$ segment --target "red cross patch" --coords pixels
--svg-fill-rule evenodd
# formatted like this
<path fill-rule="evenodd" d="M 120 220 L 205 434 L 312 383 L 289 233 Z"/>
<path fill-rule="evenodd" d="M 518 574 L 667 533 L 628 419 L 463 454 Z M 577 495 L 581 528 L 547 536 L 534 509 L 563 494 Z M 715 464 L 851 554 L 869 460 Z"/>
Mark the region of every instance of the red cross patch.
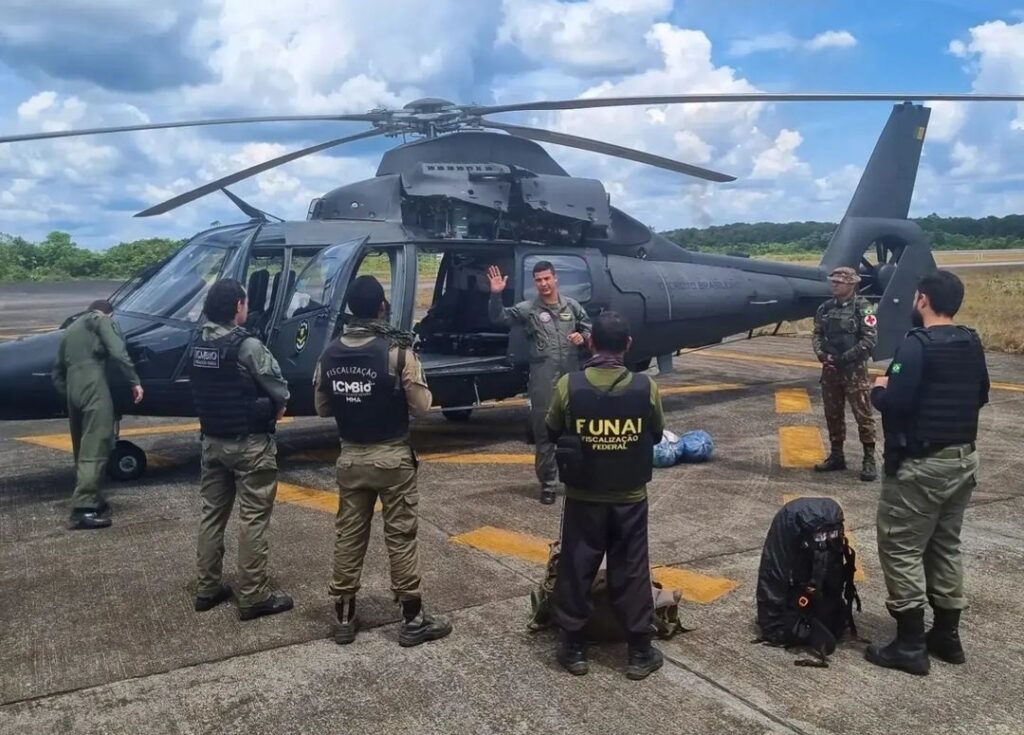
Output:
<path fill-rule="evenodd" d="M 867 314 L 864 318 L 864 323 L 869 326 L 872 327 L 876 326 L 877 322 L 877 317 L 873 314 Z"/>

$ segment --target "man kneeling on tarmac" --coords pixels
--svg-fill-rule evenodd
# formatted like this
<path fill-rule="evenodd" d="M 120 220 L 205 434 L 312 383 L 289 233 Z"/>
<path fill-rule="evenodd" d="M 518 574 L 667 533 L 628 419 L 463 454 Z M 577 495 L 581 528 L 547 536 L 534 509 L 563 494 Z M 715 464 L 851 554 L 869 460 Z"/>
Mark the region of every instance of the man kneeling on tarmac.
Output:
<path fill-rule="evenodd" d="M 607 577 L 610 600 L 628 637 L 629 653 L 627 677 L 641 680 L 662 666 L 662 654 L 651 645 L 653 608 L 648 550 L 648 510 L 646 487 L 652 476 L 653 446 L 662 438 L 664 419 L 658 387 L 649 377 L 633 373 L 624 366 L 624 356 L 632 343 L 628 322 L 616 312 L 604 312 L 595 318 L 589 339 L 592 356 L 583 369 L 560 378 L 546 420 L 549 436 L 557 445 L 556 456 L 566 492 L 558 572 L 553 597 L 553 616 L 563 635 L 557 661 L 574 676 L 588 673 L 585 629 L 592 611 L 591 589 L 603 557 L 607 554 Z"/>

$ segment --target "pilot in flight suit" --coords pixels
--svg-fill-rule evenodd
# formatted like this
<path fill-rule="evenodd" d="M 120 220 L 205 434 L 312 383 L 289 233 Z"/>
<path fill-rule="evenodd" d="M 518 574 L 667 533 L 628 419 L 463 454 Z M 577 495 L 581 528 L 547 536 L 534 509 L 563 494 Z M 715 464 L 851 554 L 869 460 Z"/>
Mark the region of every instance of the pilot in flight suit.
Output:
<path fill-rule="evenodd" d="M 531 405 L 531 416 L 535 448 L 535 471 L 540 484 L 540 501 L 545 504 L 554 504 L 557 475 L 554 446 L 548 437 L 545 420 L 554 392 L 555 384 L 561 376 L 578 369 L 579 347 L 584 344 L 591 331 L 591 318 L 576 300 L 559 295 L 557 275 L 552 264 L 542 260 L 533 267 L 533 274 L 538 296 L 535 300 L 522 302 L 510 307 L 503 307 L 501 296 L 509 279 L 494 265 L 489 270 L 490 287 L 489 316 L 493 322 L 507 326 L 517 322 L 523 326 L 530 341 L 530 371 L 528 392 Z"/>
<path fill-rule="evenodd" d="M 110 317 L 114 308 L 106 301 L 100 300 L 92 303 L 88 311 L 67 328 L 62 338 L 52 376 L 55 388 L 66 397 L 76 469 L 76 484 L 72 502 L 70 529 L 95 529 L 109 527 L 112 523 L 106 512 L 109 507 L 101 492 L 100 483 L 114 444 L 115 424 L 114 408 L 106 372 L 108 363 L 114 364 L 132 387 L 133 400 L 137 404 L 144 398 L 141 382 L 128 355 L 122 335 Z"/>

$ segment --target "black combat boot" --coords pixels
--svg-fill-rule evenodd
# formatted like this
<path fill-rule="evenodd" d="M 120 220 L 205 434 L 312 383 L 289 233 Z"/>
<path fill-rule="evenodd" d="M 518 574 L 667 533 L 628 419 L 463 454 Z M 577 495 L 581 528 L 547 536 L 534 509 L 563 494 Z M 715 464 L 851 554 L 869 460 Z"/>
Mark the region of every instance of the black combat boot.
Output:
<path fill-rule="evenodd" d="M 275 591 L 266 599 L 253 605 L 243 607 L 239 606 L 239 618 L 244 621 L 251 620 L 263 616 L 281 613 L 291 610 L 294 605 L 293 599 L 288 595 L 279 591 Z"/>
<path fill-rule="evenodd" d="M 230 586 L 226 584 L 221 584 L 217 591 L 210 595 L 196 596 L 194 603 L 194 609 L 198 612 L 202 612 L 210 610 L 225 601 L 231 598 L 232 594 L 232 590 Z"/>
<path fill-rule="evenodd" d="M 111 518 L 102 516 L 97 510 L 77 510 L 72 513 L 68 526 L 72 530 L 92 530 L 110 527 L 112 523 Z"/>
<path fill-rule="evenodd" d="M 881 667 L 899 669 L 915 675 L 928 675 L 930 668 L 930 661 L 926 647 L 924 629 L 924 608 L 916 608 L 898 613 L 890 611 L 890 614 L 897 620 L 897 638 L 885 646 L 870 645 L 865 652 L 865 657 L 868 661 Z"/>
<path fill-rule="evenodd" d="M 335 643 L 342 645 L 352 643 L 355 639 L 360 627 L 360 621 L 356 614 L 356 602 L 354 597 L 338 599 L 335 608 L 338 624 L 335 634 Z"/>
<path fill-rule="evenodd" d="M 557 660 L 560 665 L 573 675 L 580 676 L 588 673 L 589 667 L 587 659 L 585 634 L 581 631 L 572 632 L 563 630 L 560 636 L 561 640 L 557 654 Z"/>
<path fill-rule="evenodd" d="M 818 472 L 828 472 L 846 470 L 846 464 L 843 445 L 842 443 L 832 443 L 831 452 L 824 462 L 815 465 L 814 470 Z"/>
<path fill-rule="evenodd" d="M 631 638 L 629 643 L 627 677 L 632 680 L 641 680 L 662 667 L 663 663 L 663 657 L 660 651 L 651 645 L 651 640 L 649 636 L 635 639 Z"/>
<path fill-rule="evenodd" d="M 452 626 L 445 618 L 432 616 L 423 612 L 421 599 L 403 600 L 401 604 L 403 617 L 399 635 L 399 644 L 403 647 L 412 647 L 426 642 L 438 640 L 447 636 L 452 632 Z"/>
<path fill-rule="evenodd" d="M 877 478 L 877 469 L 875 457 L 875 444 L 864 444 L 864 454 L 862 467 L 860 475 L 860 479 L 866 482 L 875 481 Z"/>
<path fill-rule="evenodd" d="M 555 487 L 550 486 L 542 486 L 539 497 L 541 504 L 550 505 L 555 503 L 556 497 Z"/>
<path fill-rule="evenodd" d="M 928 651 L 941 660 L 951 664 L 964 664 L 966 659 L 959 635 L 958 628 L 961 611 L 939 608 L 935 607 L 934 612 L 935 616 L 933 625 L 926 635 L 926 642 Z"/>

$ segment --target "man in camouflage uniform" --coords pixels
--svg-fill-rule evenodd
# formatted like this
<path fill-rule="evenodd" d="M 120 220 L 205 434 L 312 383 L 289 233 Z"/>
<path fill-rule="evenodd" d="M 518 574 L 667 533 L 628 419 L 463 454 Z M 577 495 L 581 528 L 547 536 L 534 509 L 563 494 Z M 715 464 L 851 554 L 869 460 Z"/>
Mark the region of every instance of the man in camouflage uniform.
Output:
<path fill-rule="evenodd" d="M 584 344 L 591 331 L 591 320 L 580 304 L 572 298 L 559 296 L 557 274 L 549 261 L 539 261 L 532 270 L 538 297 L 532 301 L 524 301 L 507 308 L 503 306 L 501 295 L 507 285 L 508 278 L 494 265 L 489 268 L 490 291 L 489 316 L 493 322 L 507 326 L 517 323 L 522 325 L 530 342 L 530 371 L 528 391 L 531 407 L 531 420 L 535 445 L 535 471 L 540 484 L 540 501 L 544 504 L 554 504 L 557 475 L 554 445 L 548 437 L 545 421 L 557 381 L 561 376 L 578 369 L 579 347 Z"/>
<path fill-rule="evenodd" d="M 873 481 L 877 476 L 875 456 L 875 424 L 870 401 L 870 385 L 867 363 L 877 342 L 877 319 L 874 306 L 855 292 L 861 278 L 852 267 L 840 267 L 833 270 L 829 277 L 834 297 L 821 305 L 815 314 L 812 342 L 816 356 L 823 365 L 821 380 L 823 402 L 831 447 L 830 455 L 813 469 L 820 472 L 846 470 L 844 447 L 846 433 L 845 404 L 848 400 L 857 423 L 864 454 L 860 480 Z"/>
<path fill-rule="evenodd" d="M 346 299 L 350 314 L 341 337 L 331 343 L 320 357 L 314 376 L 316 414 L 335 419 L 341 443 L 336 472 L 339 491 L 333 576 L 329 589 L 337 613 L 336 644 L 353 643 L 360 627 L 355 607 L 377 499 L 381 502 L 385 544 L 390 562 L 391 590 L 402 611 L 398 643 L 406 648 L 445 638 L 453 628 L 447 619 L 426 613 L 421 602 L 422 588 L 417 544 L 418 522 L 417 460 L 409 440 L 409 416 L 423 416 L 433 403 L 421 364 L 412 348 L 411 336 L 388 325 L 389 306 L 382 285 L 372 276 L 359 276 L 348 287 Z"/>
<path fill-rule="evenodd" d="M 103 300 L 92 302 L 88 311 L 69 326 L 62 337 L 57 360 L 52 371 L 54 386 L 66 398 L 76 469 L 76 481 L 69 527 L 73 529 L 95 529 L 109 527 L 112 521 L 106 514 L 109 507 L 101 492 L 100 483 L 114 444 L 115 430 L 115 412 L 107 377 L 107 364 L 113 364 L 131 385 L 133 399 L 136 404 L 143 399 L 143 391 L 139 378 L 127 353 L 123 337 L 111 317 L 113 309 L 109 303 Z"/>
<path fill-rule="evenodd" d="M 190 382 L 202 431 L 201 482 L 200 494 L 202 502 L 197 548 L 198 583 L 195 611 L 208 611 L 231 597 L 232 589 L 222 582 L 224 535 L 236 498 L 238 502 L 238 614 L 242 621 L 292 610 L 293 600 L 289 595 L 272 589 L 269 582 L 267 536 L 278 484 L 277 448 L 274 436 L 277 421 L 284 415 L 290 392 L 277 361 L 266 346 L 242 328 L 249 316 L 246 291 L 237 281 L 226 279 L 213 284 L 206 297 L 203 311 L 208 319 L 190 352 Z"/>

